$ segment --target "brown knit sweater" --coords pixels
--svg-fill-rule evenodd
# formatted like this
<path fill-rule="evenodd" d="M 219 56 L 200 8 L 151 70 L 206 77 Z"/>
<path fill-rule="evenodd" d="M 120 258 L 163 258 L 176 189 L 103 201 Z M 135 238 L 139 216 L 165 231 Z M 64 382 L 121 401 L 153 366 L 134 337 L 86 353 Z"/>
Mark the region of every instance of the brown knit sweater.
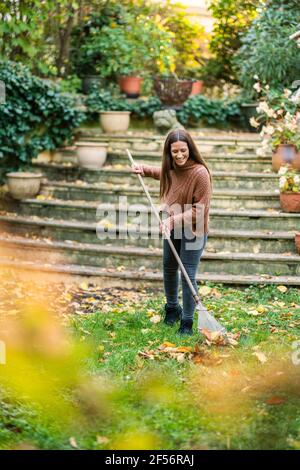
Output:
<path fill-rule="evenodd" d="M 173 218 L 175 227 L 188 225 L 196 236 L 201 236 L 208 233 L 209 229 L 209 211 L 212 189 L 208 170 L 201 164 L 189 158 L 183 167 L 178 167 L 174 161 L 174 169 L 170 170 L 171 184 L 169 192 L 162 201 L 161 211 L 166 209 Z M 147 165 L 142 165 L 143 174 L 147 177 L 151 177 L 160 180 L 161 168 Z"/>

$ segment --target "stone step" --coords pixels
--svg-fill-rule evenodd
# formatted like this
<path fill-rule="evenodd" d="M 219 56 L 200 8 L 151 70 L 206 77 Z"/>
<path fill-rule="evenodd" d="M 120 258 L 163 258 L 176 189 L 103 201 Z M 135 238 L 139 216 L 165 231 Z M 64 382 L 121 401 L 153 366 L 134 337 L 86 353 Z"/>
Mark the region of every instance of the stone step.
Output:
<path fill-rule="evenodd" d="M 139 224 L 144 227 L 158 226 L 150 207 L 145 204 L 138 204 L 126 205 L 126 200 L 120 199 L 120 204 L 82 201 L 68 201 L 56 199 L 24 199 L 18 203 L 18 213 L 25 215 L 35 215 L 42 217 L 59 219 L 82 220 L 99 222 L 104 219 L 109 221 L 114 224 L 124 225 L 126 223 L 135 225 Z M 287 230 L 296 231 L 300 230 L 300 213 L 286 213 L 274 210 L 238 210 L 216 209 L 212 208 L 210 211 L 210 225 L 211 229 L 238 230 L 259 230 L 282 231 Z"/>
<path fill-rule="evenodd" d="M 82 181 L 75 182 L 50 182 L 44 183 L 41 188 L 40 194 L 54 198 L 66 200 L 79 200 L 109 202 L 117 203 L 120 196 L 126 196 L 128 204 L 144 203 L 148 204 L 147 198 L 141 187 L 137 186 L 104 184 L 89 184 Z M 262 191 L 219 189 L 214 189 L 211 207 L 216 208 L 231 208 L 232 210 L 241 209 L 267 209 L 272 208 L 280 210 L 279 194 L 279 190 L 273 191 Z M 155 203 L 159 203 L 158 190 L 153 188 L 149 190 Z"/>
<path fill-rule="evenodd" d="M 107 134 L 102 133 L 97 130 L 82 130 L 76 134 L 79 141 L 92 141 L 108 143 L 109 149 L 116 150 L 123 150 L 127 148 L 130 150 L 143 152 L 150 151 L 155 151 L 162 152 L 165 136 L 160 135 L 156 135 L 152 133 L 135 133 L 134 135 L 129 132 L 125 135 Z M 254 152 L 261 144 L 261 137 L 257 134 L 245 134 L 233 135 L 228 133 L 213 135 L 204 134 L 196 131 L 191 133 L 201 152 L 209 152 L 230 151 L 230 153 L 241 153 Z"/>
<path fill-rule="evenodd" d="M 130 288 L 153 286 L 157 289 L 163 289 L 163 279 L 161 271 L 152 271 L 146 270 L 140 271 L 136 269 L 126 270 L 107 269 L 96 267 L 67 264 L 57 264 L 53 265 L 48 263 L 29 262 L 4 258 L 0 258 L 0 266 L 5 269 L 17 279 L 24 279 L 40 280 L 43 278 L 50 282 L 82 283 L 84 281 L 96 283 L 104 287 L 119 287 L 121 282 L 123 287 Z M 300 276 L 243 275 L 239 274 L 238 275 L 199 273 L 197 276 L 197 283 L 203 283 L 207 282 L 212 283 L 242 286 L 253 285 L 273 285 L 300 286 Z"/>
<path fill-rule="evenodd" d="M 254 155 L 242 155 L 222 154 L 216 155 L 203 155 L 211 172 L 218 171 L 240 171 L 255 172 L 272 171 L 272 163 L 271 158 L 259 158 Z M 133 156 L 136 163 L 141 164 L 161 166 L 162 156 L 158 154 L 153 156 L 140 154 L 140 155 L 136 152 Z M 125 153 L 115 152 L 116 153 L 111 152 L 108 154 L 107 163 L 109 165 L 116 165 L 120 164 L 124 165 L 128 165 L 128 158 Z M 76 163 L 76 156 L 73 161 Z"/>
<path fill-rule="evenodd" d="M 252 154 L 219 154 L 216 153 L 212 154 L 203 154 L 204 157 L 209 167 L 213 171 L 241 171 L 256 172 L 271 171 L 272 167 L 272 162 L 271 157 L 262 158 Z M 158 152 L 142 152 L 134 151 L 132 155 L 136 163 L 159 166 L 161 164 L 162 154 Z M 53 159 L 53 163 L 71 163 L 76 165 L 77 163 L 76 149 L 74 148 L 61 149 L 54 154 Z M 125 151 L 109 151 L 107 158 L 107 165 L 128 165 L 128 157 Z"/>
<path fill-rule="evenodd" d="M 115 246 L 65 242 L 24 239 L 11 237 L 7 239 L 0 236 L 0 245 L 2 249 L 2 255 L 10 259 L 30 261 L 54 264 L 76 264 L 90 266 L 119 269 L 160 270 L 162 266 L 162 250 L 158 248 L 145 248 L 126 246 Z M 251 275 L 300 276 L 300 257 L 296 255 L 281 255 L 274 253 L 265 254 L 241 253 L 214 253 L 204 252 L 201 262 L 199 271 L 212 274 L 217 273 Z"/>
<path fill-rule="evenodd" d="M 140 141 L 151 142 L 153 141 L 164 142 L 165 138 L 165 135 L 157 132 L 141 130 L 131 130 L 126 132 L 126 134 L 122 133 L 104 133 L 100 127 L 96 128 L 85 127 L 83 126 L 78 129 L 77 134 L 78 139 L 80 140 L 84 137 L 93 137 L 106 140 L 117 141 Z M 258 133 L 239 131 L 224 131 L 217 129 L 213 129 L 191 128 L 188 131 L 195 141 L 207 141 L 242 142 L 260 142 L 261 138 Z"/>
<path fill-rule="evenodd" d="M 41 218 L 36 216 L 28 217 L 12 214 L 2 215 L 0 217 L 0 225 L 2 232 L 9 232 L 23 236 L 40 237 L 44 237 L 59 241 L 68 240 L 72 242 L 93 243 L 108 243 L 112 245 L 119 245 L 124 244 L 132 246 L 149 247 L 156 247 L 160 248 L 162 245 L 162 239 L 157 228 L 151 234 L 147 230 L 142 227 L 138 233 L 129 226 L 129 231 L 120 227 L 110 227 L 106 234 L 106 237 L 100 241 L 97 235 L 96 230 L 97 226 L 96 222 L 90 222 Z M 206 251 L 211 252 L 226 251 L 224 252 L 273 253 L 295 253 L 294 231 L 289 231 L 285 230 L 281 232 L 276 231 L 238 230 L 228 230 L 210 229 Z"/>
<path fill-rule="evenodd" d="M 130 167 L 120 166 L 106 166 L 98 170 L 94 170 L 84 169 L 74 165 L 70 164 L 38 163 L 36 162 L 32 164 L 36 170 L 42 172 L 48 180 L 63 181 L 71 181 L 82 180 L 91 183 L 101 183 L 137 185 L 137 175 L 132 173 Z M 273 173 L 233 172 L 228 172 L 217 171 L 212 172 L 214 188 L 246 189 L 269 190 L 274 190 L 278 188 L 278 176 Z M 152 178 L 145 178 L 147 186 L 152 187 L 159 187 L 159 181 Z"/>

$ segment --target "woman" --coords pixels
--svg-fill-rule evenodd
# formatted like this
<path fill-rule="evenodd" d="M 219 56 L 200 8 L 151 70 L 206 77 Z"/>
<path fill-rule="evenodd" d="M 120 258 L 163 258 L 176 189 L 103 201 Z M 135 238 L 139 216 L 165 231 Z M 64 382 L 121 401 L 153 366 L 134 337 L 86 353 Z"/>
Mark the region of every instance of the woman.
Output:
<path fill-rule="evenodd" d="M 162 211 L 167 216 L 159 229 L 164 233 L 170 231 L 171 239 L 194 286 L 197 291 L 196 272 L 207 240 L 209 219 L 209 210 L 212 188 L 211 176 L 207 166 L 190 134 L 184 129 L 170 131 L 164 144 L 162 168 L 145 165 L 135 165 L 132 169 L 134 173 L 139 173 L 143 176 L 156 178 L 160 180 L 160 197 L 163 204 Z M 178 302 L 178 265 L 166 239 L 163 240 L 163 268 L 164 286 L 166 298 L 164 323 L 171 325 L 180 319 L 180 325 L 178 333 L 191 335 L 195 308 L 195 302 L 184 276 L 181 277 L 182 287 L 183 310 Z"/>

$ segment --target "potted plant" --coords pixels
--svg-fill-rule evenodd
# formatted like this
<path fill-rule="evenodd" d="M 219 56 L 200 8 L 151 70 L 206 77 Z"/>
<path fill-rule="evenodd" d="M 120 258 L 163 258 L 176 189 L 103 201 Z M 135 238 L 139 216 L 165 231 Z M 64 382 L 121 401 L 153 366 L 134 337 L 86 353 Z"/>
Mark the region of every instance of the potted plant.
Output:
<path fill-rule="evenodd" d="M 15 199 L 19 200 L 27 198 L 32 198 L 36 196 L 39 192 L 42 179 L 43 175 L 41 173 L 37 173 L 26 171 L 19 171 L 17 172 L 12 172 L 6 173 L 6 178 L 9 192 L 11 196 Z"/>
<path fill-rule="evenodd" d="M 257 108 L 259 114 L 257 119 L 253 118 L 250 121 L 251 125 L 257 128 L 261 119 L 265 120 L 265 124 L 262 128 L 260 135 L 263 137 L 262 146 L 258 151 L 259 156 L 263 156 L 268 152 L 273 152 L 272 161 L 272 168 L 276 173 L 284 165 L 289 165 L 296 170 L 300 170 L 300 136 L 298 124 L 298 114 L 297 109 L 298 105 L 293 99 L 290 90 L 286 89 L 282 92 L 274 90 L 270 90 L 267 86 L 265 99 L 260 102 Z"/>
<path fill-rule="evenodd" d="M 280 177 L 279 181 L 280 195 L 280 201 L 281 207 L 284 212 L 300 213 L 300 172 L 288 166 L 282 166 L 278 173 Z"/>
<path fill-rule="evenodd" d="M 74 62 L 87 70 L 87 64 L 98 75 L 105 78 L 109 81 L 118 81 L 121 89 L 130 98 L 139 96 L 142 80 L 145 76 L 149 77 L 151 73 L 156 72 L 170 65 L 176 52 L 173 46 L 173 34 L 162 26 L 161 22 L 151 18 L 146 14 L 141 12 L 137 15 L 133 10 L 127 9 L 117 4 L 108 8 L 120 10 L 105 19 L 103 12 L 94 13 L 85 25 L 81 27 L 81 35 L 78 41 L 80 52 L 74 52 Z M 80 72 L 77 67 L 76 73 Z"/>
<path fill-rule="evenodd" d="M 192 81 L 192 88 L 191 92 L 189 96 L 191 96 L 196 95 L 201 93 L 203 89 L 204 81 L 200 78 L 202 72 L 200 67 L 192 67 L 194 68 L 189 68 L 186 70 L 186 74 Z"/>
<path fill-rule="evenodd" d="M 296 115 L 292 115 L 287 112 L 284 116 L 280 109 L 273 115 L 278 119 L 272 119 L 274 120 L 262 128 L 261 135 L 263 137 L 262 152 L 263 155 L 265 149 L 269 148 L 273 152 L 272 157 L 272 165 L 273 171 L 278 172 L 283 165 L 289 165 L 296 170 L 300 170 L 300 135 L 298 127 Z"/>
<path fill-rule="evenodd" d="M 125 75 L 125 72 L 124 75 L 120 76 L 118 80 L 120 89 L 121 92 L 125 93 L 125 95 L 129 98 L 137 98 L 140 96 L 141 92 L 142 81 L 143 81 L 142 77 L 138 76 L 130 75 Z"/>
<path fill-rule="evenodd" d="M 194 95 L 199 94 L 201 93 L 203 89 L 204 81 L 202 80 L 195 80 L 194 78 L 192 86 L 192 90 L 190 94 L 190 96 Z"/>
<path fill-rule="evenodd" d="M 102 130 L 106 133 L 116 133 L 118 132 L 123 133 L 127 131 L 129 127 L 130 121 L 131 107 L 124 96 L 120 95 L 113 96 L 109 91 L 102 90 L 98 91 L 94 89 L 85 102 L 88 110 L 93 113 L 99 113 L 100 122 Z"/>
<path fill-rule="evenodd" d="M 107 156 L 107 149 L 108 145 L 107 143 L 97 142 L 90 141 L 90 142 L 77 141 L 75 144 L 76 148 L 77 157 L 79 166 L 90 169 L 100 169 L 104 164 L 106 160 Z"/>

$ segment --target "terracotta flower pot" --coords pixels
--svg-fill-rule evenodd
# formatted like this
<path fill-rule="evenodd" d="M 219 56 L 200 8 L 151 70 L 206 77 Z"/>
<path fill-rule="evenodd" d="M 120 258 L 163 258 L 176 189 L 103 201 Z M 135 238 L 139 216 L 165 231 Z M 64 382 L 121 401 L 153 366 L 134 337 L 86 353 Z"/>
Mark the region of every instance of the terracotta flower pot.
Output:
<path fill-rule="evenodd" d="M 300 213 L 300 193 L 288 192 L 283 192 L 281 193 L 280 194 L 280 201 L 281 207 L 283 212 L 294 213 Z"/>
<path fill-rule="evenodd" d="M 300 253 L 300 232 L 297 232 L 295 235 L 295 241 L 296 249 L 299 255 Z"/>
<path fill-rule="evenodd" d="M 39 192 L 42 179 L 43 175 L 41 173 L 25 172 L 12 172 L 6 174 L 7 182 L 8 187 L 10 195 L 15 199 L 19 200 L 27 198 L 32 198 L 36 196 Z"/>
<path fill-rule="evenodd" d="M 190 94 L 190 96 L 200 94 L 202 92 L 203 86 L 203 80 L 196 80 L 198 81 L 194 81 L 192 86 L 192 90 Z"/>
<path fill-rule="evenodd" d="M 100 123 L 102 128 L 105 133 L 115 133 L 119 132 L 123 133 L 127 131 L 129 127 L 130 121 L 130 117 L 131 111 L 106 111 L 100 113 Z"/>
<path fill-rule="evenodd" d="M 119 86 L 121 91 L 125 93 L 128 98 L 137 98 L 140 96 L 142 80 L 140 77 L 123 76 L 119 78 Z"/>
<path fill-rule="evenodd" d="M 289 164 L 292 168 L 300 170 L 300 153 L 294 145 L 290 144 L 280 144 L 277 148 L 272 157 L 272 165 L 273 171 L 278 172 L 281 166 Z"/>
<path fill-rule="evenodd" d="M 97 169 L 101 168 L 104 164 L 106 160 L 107 156 L 107 150 L 108 144 L 104 143 L 92 142 L 76 142 L 76 148 L 78 163 L 81 167 L 92 169 Z"/>

